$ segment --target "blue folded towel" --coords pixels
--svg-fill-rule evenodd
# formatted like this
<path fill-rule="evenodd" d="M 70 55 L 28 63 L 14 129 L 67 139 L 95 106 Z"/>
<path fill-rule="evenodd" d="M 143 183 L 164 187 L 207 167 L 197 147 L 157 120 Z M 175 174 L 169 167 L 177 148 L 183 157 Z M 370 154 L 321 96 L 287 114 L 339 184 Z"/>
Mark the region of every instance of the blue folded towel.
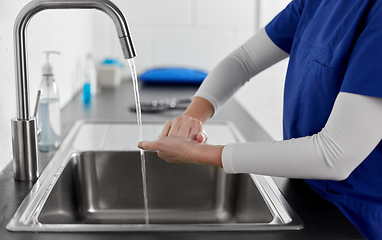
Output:
<path fill-rule="evenodd" d="M 156 68 L 147 71 L 140 75 L 139 78 L 142 82 L 147 83 L 155 83 L 176 84 L 200 84 L 204 80 L 208 73 L 198 70 L 191 69 L 185 68 Z"/>

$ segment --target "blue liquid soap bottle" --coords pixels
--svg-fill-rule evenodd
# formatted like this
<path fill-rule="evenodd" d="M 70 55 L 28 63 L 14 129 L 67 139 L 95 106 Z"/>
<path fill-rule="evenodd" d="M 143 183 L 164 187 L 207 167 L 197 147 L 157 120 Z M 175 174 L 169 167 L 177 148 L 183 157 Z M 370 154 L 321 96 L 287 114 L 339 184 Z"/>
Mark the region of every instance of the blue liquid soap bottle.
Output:
<path fill-rule="evenodd" d="M 97 72 L 93 58 L 91 54 L 87 54 L 86 59 L 84 73 L 84 77 L 83 96 L 83 100 L 84 104 L 90 104 L 92 97 L 96 95 L 98 91 L 97 76 Z"/>
<path fill-rule="evenodd" d="M 42 70 L 43 75 L 40 87 L 41 94 L 38 111 L 37 122 L 38 127 L 41 129 L 41 139 L 38 144 L 40 151 L 49 151 L 58 148 L 61 142 L 61 112 L 59 98 L 59 94 L 57 85 L 53 75 L 53 70 L 51 65 L 49 62 L 49 54 L 59 54 L 59 52 L 51 51 L 46 51 L 45 54 L 46 54 L 47 62 L 43 65 Z"/>

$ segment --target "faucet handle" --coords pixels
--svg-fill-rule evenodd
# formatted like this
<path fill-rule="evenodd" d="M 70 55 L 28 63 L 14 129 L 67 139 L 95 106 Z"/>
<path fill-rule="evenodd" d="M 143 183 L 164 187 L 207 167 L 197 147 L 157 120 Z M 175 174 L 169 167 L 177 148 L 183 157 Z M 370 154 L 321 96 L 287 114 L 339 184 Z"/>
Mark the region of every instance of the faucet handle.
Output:
<path fill-rule="evenodd" d="M 39 90 L 38 89 L 37 94 L 35 105 L 33 117 L 37 118 L 38 109 L 40 100 L 41 92 L 41 90 Z M 43 136 L 41 136 L 42 132 L 41 134 L 41 129 L 37 126 L 36 132 L 37 136 L 37 140 L 38 142 L 41 141 L 41 137 Z"/>
<path fill-rule="evenodd" d="M 37 137 L 37 141 L 40 142 L 42 138 L 42 133 L 41 129 L 37 127 L 36 130 Z"/>
<path fill-rule="evenodd" d="M 37 117 L 37 115 L 39 104 L 41 94 L 41 90 L 39 90 L 38 89 L 37 94 L 35 105 L 33 117 Z"/>

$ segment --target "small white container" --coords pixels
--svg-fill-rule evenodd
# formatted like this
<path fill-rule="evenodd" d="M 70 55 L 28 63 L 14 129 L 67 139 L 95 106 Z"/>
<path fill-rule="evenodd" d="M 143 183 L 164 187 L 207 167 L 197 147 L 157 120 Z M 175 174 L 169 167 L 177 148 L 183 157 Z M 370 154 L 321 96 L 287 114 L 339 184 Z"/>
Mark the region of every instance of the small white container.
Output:
<path fill-rule="evenodd" d="M 98 85 L 103 88 L 115 88 L 119 86 L 121 82 L 121 67 L 120 67 L 116 65 L 110 65 L 103 65 L 99 66 L 97 76 L 98 81 Z"/>

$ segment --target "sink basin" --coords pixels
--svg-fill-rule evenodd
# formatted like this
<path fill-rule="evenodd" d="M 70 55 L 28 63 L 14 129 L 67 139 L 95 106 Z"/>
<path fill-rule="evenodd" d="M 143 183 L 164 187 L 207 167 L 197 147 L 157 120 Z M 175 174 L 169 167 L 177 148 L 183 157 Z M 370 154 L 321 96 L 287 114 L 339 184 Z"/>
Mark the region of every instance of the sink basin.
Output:
<path fill-rule="evenodd" d="M 300 219 L 290 207 L 270 177 L 248 174 L 227 174 L 220 168 L 205 165 L 187 164 L 169 164 L 159 158 L 155 152 L 146 152 L 147 189 L 149 209 L 149 224 L 145 224 L 140 153 L 135 146 L 116 146 L 123 131 L 132 132 L 133 123 L 108 123 L 83 121 L 76 124 L 31 191 L 7 226 L 7 230 L 16 231 L 187 231 L 228 231 L 293 230 L 301 229 L 303 225 Z M 232 124 L 226 123 L 211 124 L 210 130 L 217 129 L 216 135 L 223 134 L 226 139 L 218 135 L 215 141 L 223 141 L 242 140 Z M 158 136 L 153 129 L 160 129 L 163 123 L 156 123 L 146 127 L 152 135 Z M 94 129 L 98 129 L 92 139 L 93 143 L 82 143 L 89 131 L 94 133 Z M 103 147 L 91 150 L 101 141 Z M 209 131 L 209 136 L 215 135 Z"/>
<path fill-rule="evenodd" d="M 185 224 L 245 222 L 271 222 L 273 217 L 267 206 L 248 175 L 226 175 L 222 169 L 210 166 L 187 164 L 169 164 L 158 158 L 156 153 L 150 152 L 146 154 L 148 194 L 150 209 L 150 224 Z M 83 152 L 85 153 L 74 154 L 56 184 L 43 207 L 38 219 L 43 224 L 78 224 L 82 223 L 107 224 L 144 224 L 143 188 L 140 167 L 140 152 Z"/>

